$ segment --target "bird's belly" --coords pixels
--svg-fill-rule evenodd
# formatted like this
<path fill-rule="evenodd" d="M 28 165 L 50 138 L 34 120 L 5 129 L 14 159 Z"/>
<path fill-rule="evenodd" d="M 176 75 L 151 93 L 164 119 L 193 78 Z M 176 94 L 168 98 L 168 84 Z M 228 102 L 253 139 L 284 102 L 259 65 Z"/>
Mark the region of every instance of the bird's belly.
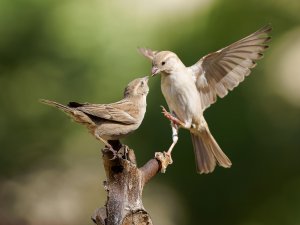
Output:
<path fill-rule="evenodd" d="M 186 122 L 193 120 L 201 116 L 201 112 L 200 97 L 196 87 L 192 80 L 178 80 L 177 80 L 169 82 L 168 81 L 162 82 L 162 91 L 167 103 L 169 108 L 172 110 L 181 121 Z"/>
<path fill-rule="evenodd" d="M 127 125 L 129 124 L 110 123 L 101 123 L 103 124 L 99 124 L 95 130 L 99 136 L 106 140 L 117 140 L 125 137 L 134 131 L 139 127 L 139 124 L 135 124 Z"/>

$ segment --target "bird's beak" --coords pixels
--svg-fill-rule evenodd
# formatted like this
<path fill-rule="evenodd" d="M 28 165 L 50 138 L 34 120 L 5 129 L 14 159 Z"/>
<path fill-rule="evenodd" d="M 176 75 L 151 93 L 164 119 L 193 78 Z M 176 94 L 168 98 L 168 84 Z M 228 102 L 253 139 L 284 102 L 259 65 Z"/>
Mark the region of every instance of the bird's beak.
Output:
<path fill-rule="evenodd" d="M 146 83 L 148 83 L 149 77 L 150 76 L 146 76 L 143 78 Z"/>
<path fill-rule="evenodd" d="M 151 76 L 154 76 L 161 72 L 157 67 L 153 66 L 151 70 Z"/>

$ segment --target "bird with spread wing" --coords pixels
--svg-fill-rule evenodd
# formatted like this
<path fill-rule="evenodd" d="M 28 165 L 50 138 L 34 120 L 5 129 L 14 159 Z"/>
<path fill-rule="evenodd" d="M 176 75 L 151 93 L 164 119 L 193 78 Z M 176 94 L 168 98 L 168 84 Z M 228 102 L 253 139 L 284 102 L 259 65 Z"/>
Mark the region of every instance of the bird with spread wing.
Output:
<path fill-rule="evenodd" d="M 171 152 L 178 140 L 178 127 L 190 130 L 194 149 L 197 168 L 197 173 L 208 173 L 212 172 L 217 164 L 226 168 L 230 167 L 232 163 L 219 146 L 213 137 L 210 131 L 203 115 L 204 111 L 212 104 L 217 101 L 217 97 L 222 98 L 228 94 L 228 91 L 232 90 L 250 74 L 252 68 L 256 67 L 256 62 L 263 57 L 263 53 L 268 47 L 267 43 L 270 39 L 271 26 L 267 25 L 246 37 L 226 47 L 202 57 L 200 60 L 190 67 L 186 67 L 175 53 L 168 51 L 153 51 L 149 49 L 141 48 L 140 52 L 152 62 L 152 75 L 161 74 L 161 89 L 169 108 L 170 113 L 163 108 L 163 112 L 166 117 L 171 120 L 173 142 L 166 154 L 171 155 Z"/>

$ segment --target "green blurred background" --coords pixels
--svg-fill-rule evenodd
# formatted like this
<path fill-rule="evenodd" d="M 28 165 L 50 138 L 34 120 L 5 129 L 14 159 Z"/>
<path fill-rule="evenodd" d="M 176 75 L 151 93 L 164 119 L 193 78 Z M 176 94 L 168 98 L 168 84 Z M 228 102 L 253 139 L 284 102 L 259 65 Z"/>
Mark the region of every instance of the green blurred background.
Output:
<path fill-rule="evenodd" d="M 102 146 L 83 127 L 71 122 L 62 112 L 38 103 L 38 98 L 45 98 L 64 103 L 71 101 L 105 103 L 119 100 L 127 83 L 132 79 L 150 74 L 150 63 L 136 52 L 137 47 L 149 47 L 154 49 L 175 51 L 186 65 L 190 65 L 209 52 L 217 50 L 253 32 L 266 24 L 271 23 L 273 27 L 271 47 L 249 77 L 237 88 L 225 98 L 219 101 L 204 112 L 211 130 L 220 145 L 233 162 L 232 169 L 217 168 L 211 175 L 196 175 L 192 146 L 188 132 L 183 129 L 173 155 L 174 164 L 169 167 L 166 174 L 157 176 L 145 189 L 144 202 L 156 225 L 189 225 L 193 224 L 210 225 L 300 225 L 300 17 L 300 0 L 250 0 L 246 1 L 232 0 L 130 0 L 126 1 L 118 0 L 107 1 L 93 0 L 0 0 L 0 178 L 0 225 L 71 225 L 93 224 L 89 219 L 94 209 L 104 204 L 106 196 L 101 183 L 105 178 L 101 162 L 100 150 Z M 140 166 L 154 156 L 154 152 L 166 150 L 172 141 L 169 123 L 161 114 L 160 105 L 166 105 L 160 90 L 160 78 L 150 79 L 150 89 L 147 112 L 143 123 L 136 133 L 123 141 L 135 150 Z"/>

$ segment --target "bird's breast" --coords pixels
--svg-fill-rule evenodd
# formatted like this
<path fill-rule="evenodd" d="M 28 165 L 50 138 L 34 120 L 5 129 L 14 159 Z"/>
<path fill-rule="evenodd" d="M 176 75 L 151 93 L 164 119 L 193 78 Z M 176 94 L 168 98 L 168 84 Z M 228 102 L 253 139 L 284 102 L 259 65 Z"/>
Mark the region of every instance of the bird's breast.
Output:
<path fill-rule="evenodd" d="M 200 115 L 201 113 L 200 96 L 197 89 L 195 84 L 190 74 L 184 74 L 173 74 L 166 76 L 162 76 L 161 85 L 162 92 L 170 109 L 176 113 L 180 120 L 185 121 L 189 120 L 199 114 Z"/>

